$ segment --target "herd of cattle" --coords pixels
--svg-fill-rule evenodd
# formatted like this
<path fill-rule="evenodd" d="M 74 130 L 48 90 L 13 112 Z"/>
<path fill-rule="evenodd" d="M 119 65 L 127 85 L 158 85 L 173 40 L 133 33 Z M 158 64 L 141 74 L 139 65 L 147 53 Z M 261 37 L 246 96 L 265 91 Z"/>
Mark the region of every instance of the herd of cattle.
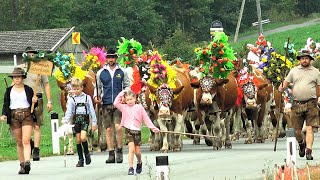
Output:
<path fill-rule="evenodd" d="M 146 90 L 138 96 L 141 103 L 145 104 L 150 117 L 154 122 L 163 131 L 186 132 L 196 134 L 211 135 L 204 138 L 205 142 L 208 146 L 212 146 L 214 150 L 219 150 L 224 146 L 229 149 L 232 148 L 232 140 L 239 140 L 239 137 L 246 137 L 245 143 L 250 144 L 255 142 L 262 143 L 268 138 L 274 139 L 276 135 L 283 136 L 285 125 L 290 115 L 283 113 L 285 103 L 281 93 L 269 83 L 260 70 L 253 68 L 253 75 L 256 80 L 255 83 L 249 81 L 243 84 L 239 85 L 237 78 L 239 78 L 239 71 L 235 70 L 225 79 L 220 79 L 209 76 L 199 77 L 200 72 L 196 69 L 188 70 L 176 65 L 170 65 L 176 72 L 176 88 L 162 87 L 157 89 L 147 83 L 144 84 Z M 155 134 L 151 133 L 150 138 L 150 150 L 163 152 L 174 151 L 181 151 L 183 147 L 182 136 L 178 133 L 163 133 Z M 93 72 L 87 75 L 83 82 L 84 88 L 84 92 L 92 96 L 94 95 L 95 75 Z M 98 119 L 98 136 L 97 143 L 93 143 L 99 149 L 106 150 L 102 124 Z M 61 90 L 61 104 L 65 112 L 68 90 L 67 85 L 57 81 L 57 83 Z M 200 144 L 200 136 L 192 136 L 194 145 Z M 152 101 L 149 97 L 150 93 L 156 95 L 156 101 Z M 278 119 L 280 126 L 277 134 L 275 129 Z M 72 153 L 72 138 L 69 144 L 69 153 Z M 100 116 L 99 106 L 96 106 L 98 117 Z M 194 105 L 194 112 L 188 109 Z M 239 91 L 243 92 L 241 98 Z"/>

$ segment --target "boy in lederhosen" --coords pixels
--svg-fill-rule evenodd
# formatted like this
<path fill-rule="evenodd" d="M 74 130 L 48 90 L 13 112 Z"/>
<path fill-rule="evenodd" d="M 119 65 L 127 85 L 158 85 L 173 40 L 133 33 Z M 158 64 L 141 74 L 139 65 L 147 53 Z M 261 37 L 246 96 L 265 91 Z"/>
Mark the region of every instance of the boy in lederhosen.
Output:
<path fill-rule="evenodd" d="M 65 116 L 65 120 L 69 123 L 72 117 L 73 121 L 74 127 L 74 132 L 76 135 L 76 143 L 79 159 L 78 163 L 76 167 L 84 167 L 84 160 L 83 153 L 84 151 L 86 165 L 89 165 L 91 162 L 90 154 L 89 154 L 87 138 L 87 133 L 91 117 L 92 121 L 92 127 L 93 133 L 97 128 L 97 120 L 96 116 L 91 97 L 83 92 L 83 88 L 82 81 L 78 78 L 71 78 L 71 86 L 73 91 L 73 95 L 68 99 L 67 104 L 67 108 Z"/>

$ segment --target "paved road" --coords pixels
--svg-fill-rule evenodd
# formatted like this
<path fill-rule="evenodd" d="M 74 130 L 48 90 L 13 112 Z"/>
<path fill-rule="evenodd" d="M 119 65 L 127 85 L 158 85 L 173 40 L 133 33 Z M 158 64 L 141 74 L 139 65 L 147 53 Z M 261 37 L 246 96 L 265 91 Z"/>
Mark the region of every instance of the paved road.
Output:
<path fill-rule="evenodd" d="M 316 18 L 299 24 L 293 24 L 285 26 L 270 30 L 266 31 L 264 31 L 263 35 L 268 35 L 276 33 L 284 32 L 285 31 L 292 30 L 298 28 L 305 27 L 313 25 L 318 24 L 320 23 L 320 18 Z M 257 37 L 257 34 L 255 34 L 251 35 L 237 38 L 239 39 L 237 40 L 240 41 L 252 38 Z"/>
<path fill-rule="evenodd" d="M 24 179 L 29 180 L 43 179 L 47 180 L 82 179 L 104 179 L 108 180 L 127 179 L 142 179 L 144 180 L 155 179 L 155 156 L 168 155 L 169 159 L 170 175 L 170 179 L 177 180 L 191 180 L 196 179 L 203 180 L 212 179 L 216 180 L 253 179 L 262 179 L 262 169 L 271 170 L 274 164 L 283 165 L 283 161 L 286 156 L 286 139 L 279 139 L 278 147 L 276 152 L 273 151 L 274 143 L 269 141 L 263 144 L 255 144 L 249 145 L 243 144 L 244 138 L 233 143 L 233 149 L 228 150 L 214 151 L 209 147 L 203 144 L 198 146 L 192 145 L 192 140 L 184 140 L 184 147 L 182 152 L 171 152 L 167 154 L 162 154 L 158 152 L 150 152 L 147 145 L 142 145 L 143 163 L 143 171 L 141 175 L 137 176 L 127 176 L 128 167 L 127 160 L 127 148 L 124 153 L 125 156 L 123 164 L 104 164 L 107 157 L 106 152 L 98 153 L 94 153 L 92 157 L 92 164 L 83 168 L 76 168 L 77 156 L 67 156 L 67 167 L 64 167 L 64 158 L 61 156 L 42 158 L 40 162 L 31 162 L 32 166 L 31 175 L 17 175 L 19 167 L 18 161 L 9 161 L 0 163 L 0 179 Z M 320 159 L 320 133 L 315 134 L 314 159 L 310 164 L 316 164 Z M 304 166 L 306 161 L 305 158 L 298 157 L 298 166 Z"/>

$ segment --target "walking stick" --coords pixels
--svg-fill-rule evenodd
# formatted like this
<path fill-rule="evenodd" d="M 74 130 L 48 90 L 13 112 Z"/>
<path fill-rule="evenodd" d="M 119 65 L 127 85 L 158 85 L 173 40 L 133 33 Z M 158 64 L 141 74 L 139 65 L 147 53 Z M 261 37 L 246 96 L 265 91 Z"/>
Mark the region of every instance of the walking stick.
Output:
<path fill-rule="evenodd" d="M 66 167 L 66 132 L 64 132 L 64 167 Z"/>
<path fill-rule="evenodd" d="M 167 131 L 159 131 L 162 133 L 166 133 L 177 134 L 184 135 L 195 136 L 204 137 L 213 138 L 217 138 L 217 136 L 204 135 L 200 134 L 186 133 L 181 132 Z"/>
<path fill-rule="evenodd" d="M 278 135 L 279 123 L 281 115 L 282 111 L 281 113 L 282 99 L 282 92 L 280 96 L 279 99 L 280 97 L 279 106 L 279 113 L 276 126 L 276 133 L 275 138 L 274 151 L 276 151 L 277 145 Z M 290 39 L 290 36 L 288 36 L 286 48 L 285 62 L 285 66 L 286 68 L 286 63 L 288 55 L 288 51 Z M 284 70 L 281 78 L 282 82 L 281 86 L 283 87 L 283 82 L 286 74 L 286 70 Z"/>

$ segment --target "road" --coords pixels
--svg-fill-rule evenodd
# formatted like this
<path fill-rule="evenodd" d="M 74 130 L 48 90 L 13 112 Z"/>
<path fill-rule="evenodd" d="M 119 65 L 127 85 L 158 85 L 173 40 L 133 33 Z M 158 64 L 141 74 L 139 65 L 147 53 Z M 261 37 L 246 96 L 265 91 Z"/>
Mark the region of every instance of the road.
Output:
<path fill-rule="evenodd" d="M 233 149 L 223 149 L 219 151 L 213 151 L 211 147 L 206 146 L 202 140 L 200 145 L 192 145 L 192 141 L 188 139 L 184 141 L 184 146 L 182 152 L 171 152 L 164 154 L 157 152 L 150 152 L 147 145 L 142 145 L 143 165 L 143 170 L 141 174 L 137 176 L 127 176 L 128 167 L 127 154 L 127 148 L 124 152 L 124 162 L 121 164 L 104 164 L 107 157 L 107 152 L 95 152 L 92 156 L 92 164 L 83 168 L 76 168 L 77 159 L 77 155 L 67 156 L 67 167 L 64 167 L 64 156 L 58 156 L 42 158 L 40 162 L 31 162 L 31 171 L 29 175 L 18 175 L 19 165 L 19 161 L 9 161 L 0 163 L 0 179 L 15 179 L 34 180 L 38 179 L 45 180 L 89 179 L 98 180 L 103 179 L 108 180 L 129 179 L 140 179 L 144 180 L 155 179 L 155 162 L 156 156 L 160 156 L 167 155 L 169 159 L 169 164 L 170 172 L 169 177 L 173 180 L 192 180 L 196 179 L 203 180 L 225 180 L 243 179 L 248 180 L 259 179 L 263 179 L 262 170 L 272 171 L 274 164 L 283 165 L 286 154 L 286 138 L 278 140 L 277 152 L 273 152 L 274 142 L 267 141 L 263 144 L 250 144 L 252 145 L 243 144 L 244 139 L 233 142 Z M 315 165 L 320 159 L 319 152 L 320 148 L 320 133 L 315 134 L 314 156 L 315 160 L 308 162 Z M 297 157 L 297 165 L 300 167 L 304 166 L 306 162 L 305 158 Z"/>

